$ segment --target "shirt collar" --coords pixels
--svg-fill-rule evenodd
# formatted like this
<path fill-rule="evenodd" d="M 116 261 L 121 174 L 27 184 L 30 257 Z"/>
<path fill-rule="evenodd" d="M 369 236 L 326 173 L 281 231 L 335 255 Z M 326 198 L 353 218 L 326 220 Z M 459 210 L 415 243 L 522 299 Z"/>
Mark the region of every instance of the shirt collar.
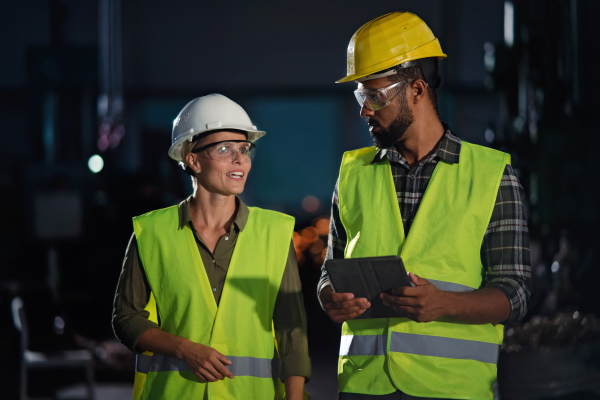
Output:
<path fill-rule="evenodd" d="M 244 229 L 248 220 L 249 214 L 249 209 L 245 203 L 237 196 L 235 196 L 237 208 L 237 212 L 233 222 L 232 227 L 233 227 L 240 232 Z M 181 230 L 188 224 L 192 222 L 191 214 L 190 210 L 190 206 L 192 195 L 179 204 L 179 226 Z"/>
<path fill-rule="evenodd" d="M 441 159 L 452 164 L 459 163 L 461 144 L 461 140 L 453 134 L 448 125 L 444 122 L 442 122 L 445 131 L 443 136 L 435 150 L 424 160 L 421 162 L 428 162 L 435 159 Z M 386 156 L 390 161 L 408 165 L 407 161 L 401 153 L 397 151 L 394 145 L 385 149 L 379 149 L 376 154 L 371 164 L 375 164 L 381 161 Z"/>

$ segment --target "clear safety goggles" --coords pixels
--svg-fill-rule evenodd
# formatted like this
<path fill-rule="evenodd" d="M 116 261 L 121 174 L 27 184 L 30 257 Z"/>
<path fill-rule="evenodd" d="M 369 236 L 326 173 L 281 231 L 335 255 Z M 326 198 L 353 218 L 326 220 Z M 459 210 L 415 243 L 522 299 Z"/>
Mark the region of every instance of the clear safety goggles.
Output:
<path fill-rule="evenodd" d="M 256 144 L 245 140 L 230 140 L 226 141 L 220 141 L 208 144 L 191 151 L 194 153 L 199 153 L 204 151 L 208 158 L 220 161 L 231 161 L 236 159 L 238 151 L 239 152 L 244 162 L 250 162 L 254 157 Z"/>
<path fill-rule="evenodd" d="M 373 111 L 377 111 L 390 104 L 393 98 L 405 87 L 408 80 L 404 80 L 389 86 L 377 89 L 367 89 L 363 88 L 355 90 L 354 93 L 359 105 Z"/>

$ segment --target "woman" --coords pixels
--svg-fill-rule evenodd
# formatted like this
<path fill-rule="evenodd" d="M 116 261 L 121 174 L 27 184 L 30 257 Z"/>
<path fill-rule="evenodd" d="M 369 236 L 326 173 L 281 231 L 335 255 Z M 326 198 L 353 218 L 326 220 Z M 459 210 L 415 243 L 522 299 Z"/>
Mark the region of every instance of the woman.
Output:
<path fill-rule="evenodd" d="M 129 244 L 115 298 L 113 325 L 116 336 L 138 355 L 134 399 L 267 399 L 271 398 L 303 399 L 305 379 L 310 378 L 310 362 L 307 351 L 305 314 L 292 239 L 294 219 L 286 215 L 245 205 L 237 195 L 242 193 L 251 166 L 254 144 L 266 132 L 256 130 L 245 111 L 236 103 L 217 93 L 192 100 L 184 107 L 174 122 L 173 143 L 168 153 L 192 178 L 194 194 L 177 206 L 151 212 L 133 219 L 134 233 Z M 280 363 L 272 368 L 272 362 L 278 355 Z M 284 396 L 281 381 L 286 385 Z"/>

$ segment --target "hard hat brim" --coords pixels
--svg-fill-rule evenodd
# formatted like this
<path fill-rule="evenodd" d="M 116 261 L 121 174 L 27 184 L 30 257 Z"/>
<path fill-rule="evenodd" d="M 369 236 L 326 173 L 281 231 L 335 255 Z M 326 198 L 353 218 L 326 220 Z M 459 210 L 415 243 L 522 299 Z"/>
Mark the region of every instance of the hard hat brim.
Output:
<path fill-rule="evenodd" d="M 228 126 L 224 127 L 220 127 L 216 129 L 200 130 L 202 131 L 192 132 L 176 141 L 169 149 L 168 153 L 169 157 L 176 161 L 181 162 L 184 160 L 181 154 L 181 149 L 182 145 L 185 141 L 190 139 L 197 135 L 206 133 L 222 131 L 231 130 L 241 130 L 247 132 L 248 137 L 248 141 L 253 142 L 266 135 L 266 132 L 257 130 L 255 131 L 251 131 L 245 128 L 232 126 Z"/>
<path fill-rule="evenodd" d="M 447 58 L 447 54 L 442 53 L 438 38 L 430 42 L 411 51 L 389 59 L 385 60 L 373 65 L 368 68 L 356 73 L 350 74 L 343 78 L 336 81 L 335 83 L 341 83 L 353 81 L 375 73 L 409 61 L 425 58 L 436 57 L 441 60 Z"/>

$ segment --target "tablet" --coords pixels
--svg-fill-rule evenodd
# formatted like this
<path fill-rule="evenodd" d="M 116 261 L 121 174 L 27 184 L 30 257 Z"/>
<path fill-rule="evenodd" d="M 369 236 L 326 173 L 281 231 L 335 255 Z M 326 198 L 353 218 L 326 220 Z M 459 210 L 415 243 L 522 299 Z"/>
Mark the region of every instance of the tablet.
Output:
<path fill-rule="evenodd" d="M 385 305 L 379 297 L 381 293 L 391 293 L 391 289 L 398 286 L 412 286 L 401 258 L 397 256 L 387 256 L 383 257 L 375 257 L 344 259 L 329 259 L 324 263 L 334 292 L 341 293 L 353 293 L 356 298 L 365 298 L 371 303 L 371 307 L 354 319 L 385 318 L 395 318 L 403 316 L 391 308 Z"/>

